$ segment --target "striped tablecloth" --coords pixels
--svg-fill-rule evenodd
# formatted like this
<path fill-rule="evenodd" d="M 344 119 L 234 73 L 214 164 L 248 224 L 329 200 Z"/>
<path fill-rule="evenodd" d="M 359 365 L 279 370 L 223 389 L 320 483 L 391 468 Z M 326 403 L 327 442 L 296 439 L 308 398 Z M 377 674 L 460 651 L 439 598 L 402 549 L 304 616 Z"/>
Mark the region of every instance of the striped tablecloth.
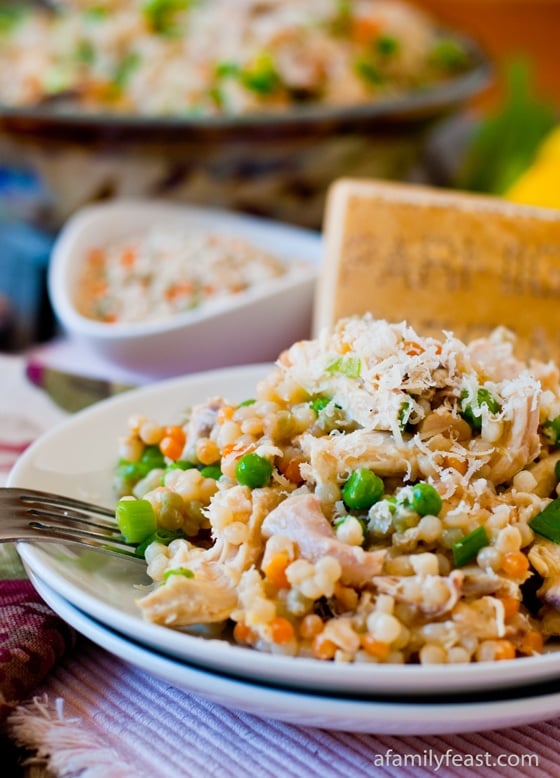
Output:
<path fill-rule="evenodd" d="M 227 778 L 352 778 L 360 776 L 509 776 L 514 775 L 559 776 L 560 718 L 523 727 L 460 735 L 408 737 L 351 733 L 292 725 L 229 709 L 179 689 L 118 658 L 75 633 L 43 603 L 26 579 L 12 548 L 0 548 L 0 692 L 1 730 L 3 736 L 25 748 L 30 774 L 66 778 L 201 778 L 212 775 Z M 66 416 L 39 390 L 26 382 L 23 359 L 0 356 L 0 467 L 4 478 L 9 465 L 30 440 Z"/>

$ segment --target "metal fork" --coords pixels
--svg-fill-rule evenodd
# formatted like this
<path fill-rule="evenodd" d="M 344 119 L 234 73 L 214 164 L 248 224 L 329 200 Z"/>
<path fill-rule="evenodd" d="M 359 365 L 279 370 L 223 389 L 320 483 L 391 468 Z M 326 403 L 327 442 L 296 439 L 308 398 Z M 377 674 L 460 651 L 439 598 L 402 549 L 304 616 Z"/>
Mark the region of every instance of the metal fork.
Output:
<path fill-rule="evenodd" d="M 142 557 L 135 555 L 135 547 L 126 543 L 118 527 L 113 510 L 80 500 L 47 492 L 28 489 L 4 487 L 0 489 L 0 543 L 27 540 L 46 542 L 68 542 L 97 549 L 104 552 L 136 559 L 142 561 Z"/>

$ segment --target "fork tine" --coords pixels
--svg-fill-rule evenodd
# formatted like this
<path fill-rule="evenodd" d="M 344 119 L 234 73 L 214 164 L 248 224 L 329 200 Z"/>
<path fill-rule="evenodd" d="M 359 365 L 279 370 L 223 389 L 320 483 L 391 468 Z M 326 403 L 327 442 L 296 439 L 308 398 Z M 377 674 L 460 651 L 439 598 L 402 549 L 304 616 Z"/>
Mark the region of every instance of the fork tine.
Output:
<path fill-rule="evenodd" d="M 135 548 L 124 541 L 116 520 L 114 510 L 80 500 L 37 490 L 10 488 L 0 488 L 0 506 L 7 512 L 7 527 L 0 522 L 0 541 L 32 540 L 70 542 L 88 546 L 106 552 L 141 560 L 135 553 Z"/>
<path fill-rule="evenodd" d="M 124 542 L 114 538 L 100 536 L 89 532 L 81 531 L 76 529 L 68 530 L 63 527 L 58 527 L 34 522 L 30 522 L 29 529 L 33 532 L 32 537 L 43 542 L 68 542 L 84 546 L 84 545 L 102 551 L 132 558 L 142 561 L 142 558 L 136 555 L 134 548 Z"/>
<path fill-rule="evenodd" d="M 26 503 L 39 502 L 43 505 L 45 504 L 67 508 L 72 508 L 113 518 L 114 520 L 114 510 L 88 502 L 74 498 L 64 496 L 38 490 L 20 489 L 9 487 L 2 490 L 10 493 L 15 497 Z"/>
<path fill-rule="evenodd" d="M 60 511 L 50 508 L 36 507 L 35 503 L 24 507 L 28 516 L 53 522 L 56 522 L 56 526 L 68 528 L 75 528 L 78 532 L 82 527 L 86 530 L 98 530 L 108 537 L 118 536 L 122 538 L 122 533 L 116 523 L 93 521 L 87 516 L 74 511 Z"/>

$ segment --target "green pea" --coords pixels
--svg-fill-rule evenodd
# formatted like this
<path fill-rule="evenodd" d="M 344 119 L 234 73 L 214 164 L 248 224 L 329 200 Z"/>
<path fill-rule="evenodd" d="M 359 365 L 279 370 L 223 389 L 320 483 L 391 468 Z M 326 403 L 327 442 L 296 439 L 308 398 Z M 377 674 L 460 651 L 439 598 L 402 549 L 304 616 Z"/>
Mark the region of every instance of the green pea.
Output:
<path fill-rule="evenodd" d="M 345 505 L 352 510 L 366 510 L 381 499 L 384 493 L 384 484 L 381 478 L 372 471 L 365 468 L 359 468 L 352 472 L 342 489 L 342 495 Z"/>
<path fill-rule="evenodd" d="M 377 53 L 384 57 L 392 56 L 398 52 L 399 48 L 399 41 L 392 36 L 386 35 L 382 35 L 375 41 L 375 49 Z"/>
<path fill-rule="evenodd" d="M 486 389 L 481 387 L 477 391 L 476 396 L 476 400 L 472 403 L 468 401 L 468 392 L 464 391 L 461 395 L 460 402 L 462 418 L 470 425 L 473 430 L 480 431 L 482 426 L 482 418 L 480 414 L 480 409 L 485 405 L 490 413 L 497 413 L 500 409 L 500 405 L 494 396 Z"/>
<path fill-rule="evenodd" d="M 139 461 L 146 469 L 146 474 L 153 469 L 166 467 L 166 465 L 164 456 L 157 445 L 147 445 L 145 448 Z"/>
<path fill-rule="evenodd" d="M 554 447 L 558 447 L 560 443 L 560 415 L 544 422 L 542 426 L 542 432 L 545 439 L 548 444 Z"/>
<path fill-rule="evenodd" d="M 441 510 L 442 506 L 442 499 L 436 488 L 429 484 L 424 482 L 419 482 L 412 488 L 412 507 L 420 516 L 431 515 L 437 516 Z"/>
<path fill-rule="evenodd" d="M 222 476 L 222 471 L 220 465 L 210 465 L 204 467 L 200 469 L 200 473 L 203 477 L 208 478 L 212 478 L 217 480 Z"/>
<path fill-rule="evenodd" d="M 238 482 L 242 485 L 248 486 L 251 488 L 257 488 L 266 486 L 270 479 L 272 473 L 273 467 L 271 462 L 265 458 L 253 452 L 241 457 L 238 461 L 235 468 L 235 474 Z"/>
<path fill-rule="evenodd" d="M 431 52 L 430 59 L 435 66 L 444 70 L 451 71 L 456 71 L 464 68 L 468 65 L 469 59 L 468 52 L 461 42 L 450 38 L 442 38 L 436 43 Z"/>

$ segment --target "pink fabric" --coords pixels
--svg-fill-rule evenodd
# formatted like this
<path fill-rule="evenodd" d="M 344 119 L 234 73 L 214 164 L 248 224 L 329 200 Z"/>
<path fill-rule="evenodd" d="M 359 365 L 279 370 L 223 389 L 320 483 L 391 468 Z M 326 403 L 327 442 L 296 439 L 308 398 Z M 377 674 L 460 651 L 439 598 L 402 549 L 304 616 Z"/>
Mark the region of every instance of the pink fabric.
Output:
<path fill-rule="evenodd" d="M 0 721 L 4 719 L 16 704 L 27 697 L 38 686 L 58 661 L 75 642 L 75 631 L 57 616 L 41 599 L 29 581 L 25 580 L 0 581 Z"/>
<path fill-rule="evenodd" d="M 494 778 L 498 776 L 529 775 L 535 778 L 549 778 L 560 775 L 557 744 L 560 740 L 560 719 L 519 728 L 462 735 L 411 737 L 380 736 L 314 729 L 261 718 L 222 707 L 197 696 L 179 690 L 126 663 L 85 640 L 51 672 L 47 681 L 37 689 L 39 695 L 47 694 L 50 700 L 64 699 L 64 716 L 77 722 L 88 738 L 90 766 L 96 762 L 95 742 L 105 758 L 112 752 L 119 778 L 199 778 L 206 776 L 229 778 L 357 778 L 365 776 L 396 776 L 406 778 L 429 776 Z M 533 764 L 525 768 L 520 767 L 523 755 L 533 755 Z M 109 766 L 101 778 L 115 778 Z M 494 764 L 499 759 L 509 758 L 509 765 Z M 485 763 L 474 767 L 472 761 L 477 757 Z M 439 758 L 442 765 L 437 771 L 433 768 Z M 70 774 L 59 772 L 62 778 Z"/>

